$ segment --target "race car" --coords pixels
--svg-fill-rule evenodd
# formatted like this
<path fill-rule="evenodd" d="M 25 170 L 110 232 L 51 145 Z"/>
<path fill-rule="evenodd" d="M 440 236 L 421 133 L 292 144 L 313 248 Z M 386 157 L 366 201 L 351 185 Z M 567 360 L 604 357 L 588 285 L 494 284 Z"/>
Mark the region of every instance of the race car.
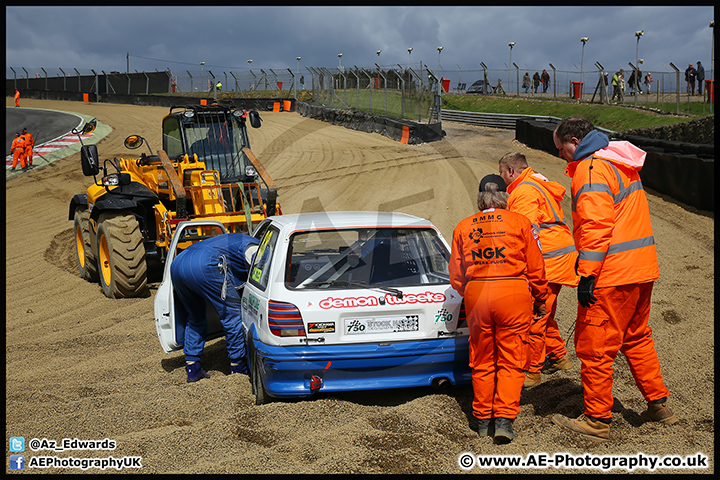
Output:
<path fill-rule="evenodd" d="M 426 219 L 400 213 L 368 212 L 322 212 L 268 217 L 257 226 L 253 235 L 260 240 L 242 296 L 242 313 L 248 363 L 256 404 L 266 403 L 274 399 L 307 398 L 317 393 L 427 386 L 444 384 L 465 385 L 470 383 L 468 330 L 462 298 L 450 285 L 448 271 L 450 248 L 438 229 Z M 171 287 L 166 264 L 166 275 L 156 295 L 156 322 L 161 343 L 166 352 L 182 348 L 173 320 Z M 208 337 L 223 335 L 220 323 L 208 320 Z"/>

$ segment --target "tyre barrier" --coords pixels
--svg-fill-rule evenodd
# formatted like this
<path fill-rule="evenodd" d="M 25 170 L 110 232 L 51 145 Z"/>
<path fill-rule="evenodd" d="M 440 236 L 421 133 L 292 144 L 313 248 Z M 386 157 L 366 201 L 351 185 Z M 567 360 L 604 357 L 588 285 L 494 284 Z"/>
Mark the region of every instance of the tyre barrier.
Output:
<path fill-rule="evenodd" d="M 634 135 L 623 135 L 620 133 L 610 136 L 614 139 L 625 139 L 647 152 L 646 160 L 640 175 L 644 186 L 692 207 L 702 210 L 714 212 L 714 145 L 694 144 L 683 142 L 655 139 Z M 518 119 L 516 125 L 516 139 L 532 148 L 544 151 L 553 155 L 558 153 L 552 138 L 556 123 L 552 122 L 542 122 Z"/>
<path fill-rule="evenodd" d="M 394 118 L 372 114 L 360 111 L 335 109 L 303 102 L 297 102 L 297 112 L 304 116 L 351 129 L 368 133 L 377 133 L 402 143 L 409 144 L 418 144 L 441 140 L 444 136 L 441 123 L 427 124 L 404 121 Z"/>

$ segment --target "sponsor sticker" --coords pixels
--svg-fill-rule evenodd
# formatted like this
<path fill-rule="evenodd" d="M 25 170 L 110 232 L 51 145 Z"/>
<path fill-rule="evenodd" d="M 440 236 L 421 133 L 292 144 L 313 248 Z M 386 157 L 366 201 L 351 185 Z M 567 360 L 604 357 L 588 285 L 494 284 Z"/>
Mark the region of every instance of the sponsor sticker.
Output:
<path fill-rule="evenodd" d="M 308 322 L 308 333 L 335 333 L 335 322 Z"/>

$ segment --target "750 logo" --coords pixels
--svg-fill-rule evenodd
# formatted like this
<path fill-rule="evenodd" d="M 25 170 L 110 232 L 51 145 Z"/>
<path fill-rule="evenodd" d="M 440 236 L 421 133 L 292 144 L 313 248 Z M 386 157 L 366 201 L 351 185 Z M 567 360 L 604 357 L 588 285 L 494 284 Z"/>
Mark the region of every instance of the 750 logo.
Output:
<path fill-rule="evenodd" d="M 446 323 L 444 322 L 449 322 L 453 320 L 453 314 L 446 310 L 446 309 L 442 309 L 436 313 L 435 316 L 435 321 L 436 323 L 441 322 Z"/>

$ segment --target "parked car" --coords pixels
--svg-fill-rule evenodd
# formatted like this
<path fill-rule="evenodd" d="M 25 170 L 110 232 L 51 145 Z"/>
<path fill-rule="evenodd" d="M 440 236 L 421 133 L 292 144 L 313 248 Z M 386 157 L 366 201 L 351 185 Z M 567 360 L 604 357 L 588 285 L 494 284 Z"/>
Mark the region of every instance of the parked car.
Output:
<path fill-rule="evenodd" d="M 257 405 L 277 398 L 305 398 L 316 393 L 439 385 L 445 383 L 460 385 L 470 384 L 468 331 L 461 297 L 450 285 L 448 273 L 449 246 L 437 228 L 425 219 L 401 213 L 360 212 L 324 212 L 269 217 L 259 224 L 253 234 L 260 241 L 242 297 L 243 319 L 252 386 Z M 156 295 L 156 322 L 161 343 L 166 352 L 183 348 L 177 340 L 170 291 L 161 287 L 170 280 L 168 270 Z M 223 335 L 218 322 L 214 322 L 219 330 L 210 334 Z"/>
<path fill-rule="evenodd" d="M 489 93 L 487 91 L 487 87 L 485 86 L 485 82 L 482 78 L 481 80 L 478 80 L 471 85 L 466 91 L 466 93 L 483 94 Z"/>

